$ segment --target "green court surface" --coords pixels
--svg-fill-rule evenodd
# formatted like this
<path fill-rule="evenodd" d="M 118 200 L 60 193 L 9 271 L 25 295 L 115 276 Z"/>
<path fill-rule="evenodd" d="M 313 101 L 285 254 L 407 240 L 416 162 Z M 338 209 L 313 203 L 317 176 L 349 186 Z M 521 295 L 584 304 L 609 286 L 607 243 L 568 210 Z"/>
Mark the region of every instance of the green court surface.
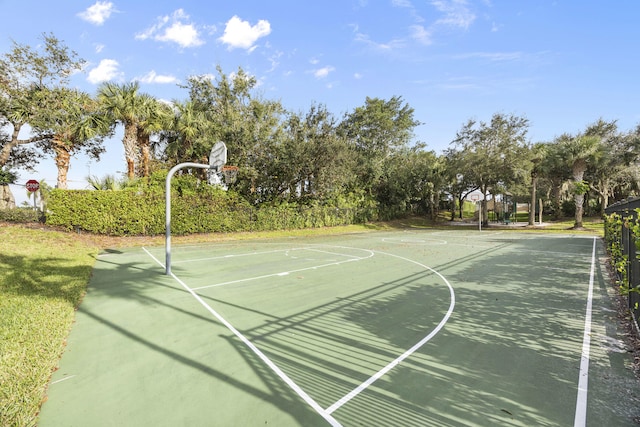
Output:
<path fill-rule="evenodd" d="M 640 389 L 630 369 L 631 359 L 620 340 L 613 300 L 614 294 L 605 269 L 602 242 L 593 237 L 498 231 L 416 229 L 412 231 L 374 232 L 334 236 L 244 241 L 173 247 L 173 276 L 164 275 L 164 246 L 106 251 L 98 257 L 87 295 L 81 305 L 58 370 L 53 374 L 39 420 L 39 426 L 503 426 L 624 426 L 640 415 Z"/>

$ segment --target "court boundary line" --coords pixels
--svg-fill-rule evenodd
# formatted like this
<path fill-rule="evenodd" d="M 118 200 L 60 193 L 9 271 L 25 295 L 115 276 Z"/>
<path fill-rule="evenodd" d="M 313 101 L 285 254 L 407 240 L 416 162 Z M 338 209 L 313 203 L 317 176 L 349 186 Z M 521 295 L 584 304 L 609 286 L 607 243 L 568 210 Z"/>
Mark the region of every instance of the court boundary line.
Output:
<path fill-rule="evenodd" d="M 593 243 L 589 282 L 587 302 L 585 317 L 585 323 L 579 375 L 578 390 L 576 402 L 576 408 L 574 422 L 574 427 L 581 427 L 586 426 L 587 418 L 588 383 L 590 356 L 591 337 L 593 292 L 594 284 L 597 238 L 593 237 Z"/>
<path fill-rule="evenodd" d="M 312 398 L 274 363 L 258 348 L 214 309 L 205 302 L 199 295 L 172 272 L 169 275 L 175 280 L 201 304 L 205 309 L 225 326 L 249 348 L 300 397 L 331 425 L 337 427 L 342 426 L 331 414 L 327 412 Z M 158 264 L 164 268 L 163 263 L 159 260 L 145 248 L 141 248 Z"/>

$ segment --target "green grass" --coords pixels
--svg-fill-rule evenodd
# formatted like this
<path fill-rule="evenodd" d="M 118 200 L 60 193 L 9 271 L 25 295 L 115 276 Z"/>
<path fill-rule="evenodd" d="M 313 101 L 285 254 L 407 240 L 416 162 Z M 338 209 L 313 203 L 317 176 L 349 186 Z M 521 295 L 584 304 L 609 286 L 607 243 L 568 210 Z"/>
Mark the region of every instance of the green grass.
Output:
<path fill-rule="evenodd" d="M 11 226 L 0 226 L 0 426 L 31 426 L 36 424 L 36 417 L 44 397 L 49 377 L 56 366 L 65 346 L 65 341 L 74 318 L 74 311 L 79 304 L 85 291 L 98 248 L 90 243 L 85 243 L 71 234 Z"/>

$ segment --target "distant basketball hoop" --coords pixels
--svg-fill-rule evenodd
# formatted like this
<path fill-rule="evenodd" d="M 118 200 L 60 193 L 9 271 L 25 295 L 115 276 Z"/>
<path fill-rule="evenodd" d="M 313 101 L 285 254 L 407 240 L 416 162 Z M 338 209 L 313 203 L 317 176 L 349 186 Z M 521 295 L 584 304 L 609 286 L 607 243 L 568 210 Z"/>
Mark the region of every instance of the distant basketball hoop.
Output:
<path fill-rule="evenodd" d="M 235 182 L 237 180 L 237 176 L 239 168 L 237 166 L 225 165 L 224 164 L 221 171 L 224 177 L 224 180 L 226 184 L 230 184 Z"/>
<path fill-rule="evenodd" d="M 474 194 L 470 195 L 470 197 L 471 201 L 476 202 L 478 202 L 480 200 L 480 196 L 477 194 Z"/>

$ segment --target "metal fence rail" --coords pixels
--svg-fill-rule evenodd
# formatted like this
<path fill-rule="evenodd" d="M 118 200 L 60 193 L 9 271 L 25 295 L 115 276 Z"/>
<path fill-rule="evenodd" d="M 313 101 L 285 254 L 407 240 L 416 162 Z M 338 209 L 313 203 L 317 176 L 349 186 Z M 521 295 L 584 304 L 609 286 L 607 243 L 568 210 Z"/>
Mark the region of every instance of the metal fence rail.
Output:
<path fill-rule="evenodd" d="M 640 238 L 634 230 L 638 230 L 640 210 L 640 197 L 626 199 L 611 205 L 605 209 L 605 239 L 622 291 L 627 295 L 629 311 L 640 328 L 640 261 L 638 257 Z"/>

